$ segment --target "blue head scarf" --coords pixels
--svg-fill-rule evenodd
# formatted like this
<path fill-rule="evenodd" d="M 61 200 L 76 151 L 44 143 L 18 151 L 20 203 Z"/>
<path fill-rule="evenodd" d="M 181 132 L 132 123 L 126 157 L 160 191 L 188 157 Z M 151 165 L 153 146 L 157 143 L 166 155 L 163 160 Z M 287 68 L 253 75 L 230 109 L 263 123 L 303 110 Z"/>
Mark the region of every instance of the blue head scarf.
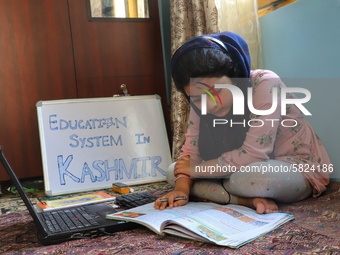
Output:
<path fill-rule="evenodd" d="M 249 78 L 250 74 L 251 66 L 249 50 L 248 46 L 245 40 L 240 36 L 232 32 L 223 32 L 219 33 L 202 35 L 196 37 L 190 40 L 185 43 L 179 48 L 176 51 L 173 55 L 171 62 L 171 67 L 172 73 L 179 58 L 184 54 L 192 50 L 200 48 L 214 48 L 222 51 L 228 54 L 232 59 L 240 68 L 242 72 L 242 77 L 238 78 Z"/>

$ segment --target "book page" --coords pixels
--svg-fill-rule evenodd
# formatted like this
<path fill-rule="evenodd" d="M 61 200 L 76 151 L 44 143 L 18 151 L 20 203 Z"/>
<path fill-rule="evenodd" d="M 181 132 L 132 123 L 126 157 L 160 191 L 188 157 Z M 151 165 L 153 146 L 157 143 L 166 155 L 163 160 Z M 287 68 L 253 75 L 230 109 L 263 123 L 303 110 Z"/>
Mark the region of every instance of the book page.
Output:
<path fill-rule="evenodd" d="M 167 208 L 163 210 L 158 210 L 154 209 L 154 203 L 150 203 L 142 206 L 108 215 L 106 217 L 107 219 L 124 220 L 139 223 L 147 227 L 157 233 L 161 235 L 164 223 L 170 220 L 182 217 L 191 215 L 194 213 L 204 210 L 210 209 L 215 207 L 217 205 L 210 203 L 194 203 L 190 202 L 184 206 L 177 207 L 171 208 Z"/>
<path fill-rule="evenodd" d="M 255 210 L 243 206 L 233 205 L 221 205 L 213 203 L 190 202 L 183 206 L 158 210 L 154 209 L 154 203 L 147 204 L 142 206 L 108 215 L 105 217 L 109 219 L 131 221 L 141 224 L 159 234 L 165 233 L 196 240 L 215 243 L 216 244 L 235 248 L 256 238 L 274 229 L 289 220 L 293 219 L 292 215 L 283 213 L 257 214 Z"/>
<path fill-rule="evenodd" d="M 206 243 L 212 243 L 207 239 L 200 236 L 192 232 L 191 231 L 180 226 L 178 225 L 172 224 L 168 226 L 165 228 L 164 233 L 191 240 L 198 241 Z"/>
<path fill-rule="evenodd" d="M 210 242 L 208 239 L 201 236 L 195 233 L 190 230 L 175 223 L 169 222 L 166 225 L 166 226 L 163 231 L 164 233 L 173 235 L 193 240 L 204 242 Z"/>
<path fill-rule="evenodd" d="M 175 223 L 190 230 L 191 231 L 210 241 L 220 245 L 224 245 L 232 247 L 237 247 L 240 245 L 250 241 L 257 237 L 274 229 L 278 226 L 289 220 L 293 219 L 292 215 L 281 213 L 261 214 L 257 214 L 255 210 L 241 206 L 235 205 L 220 205 L 211 210 L 202 211 L 194 214 L 172 220 L 171 223 Z M 170 233 L 174 231 L 174 227 L 177 231 L 181 231 L 179 228 L 172 225 Z M 165 226 L 164 233 L 168 232 Z"/>

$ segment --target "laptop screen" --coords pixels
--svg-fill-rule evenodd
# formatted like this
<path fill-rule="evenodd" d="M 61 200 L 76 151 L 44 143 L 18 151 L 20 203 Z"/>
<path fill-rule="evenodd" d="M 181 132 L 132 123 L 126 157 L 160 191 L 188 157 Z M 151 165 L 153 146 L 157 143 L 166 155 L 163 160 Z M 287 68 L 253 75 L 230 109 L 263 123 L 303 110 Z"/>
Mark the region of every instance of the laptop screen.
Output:
<path fill-rule="evenodd" d="M 20 196 L 24 202 L 28 210 L 34 221 L 38 224 L 39 228 L 45 232 L 43 227 L 36 212 L 32 203 L 31 202 L 19 180 L 11 167 L 5 156 L 3 150 L 3 148 L 0 144 L 0 159 L 2 164 L 10 178 L 17 190 Z"/>

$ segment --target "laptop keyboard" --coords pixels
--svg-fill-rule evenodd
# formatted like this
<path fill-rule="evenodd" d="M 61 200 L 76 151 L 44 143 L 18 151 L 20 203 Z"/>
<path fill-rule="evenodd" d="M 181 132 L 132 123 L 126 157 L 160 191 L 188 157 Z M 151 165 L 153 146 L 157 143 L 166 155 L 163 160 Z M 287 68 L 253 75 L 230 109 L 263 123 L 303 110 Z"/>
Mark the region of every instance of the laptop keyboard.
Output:
<path fill-rule="evenodd" d="M 80 229 L 87 227 L 100 225 L 95 219 L 96 218 L 86 212 L 84 207 L 77 207 L 73 208 L 55 211 L 46 212 L 42 212 L 41 214 L 50 232 L 54 233 L 71 230 Z M 154 202 L 157 198 L 157 197 L 148 192 L 137 192 L 135 193 L 130 193 L 122 195 L 116 197 L 116 204 L 123 207 L 127 209 L 132 208 L 146 204 Z"/>
<path fill-rule="evenodd" d="M 143 205 L 145 204 L 154 202 L 157 198 L 157 197 L 148 192 L 138 192 L 134 193 L 130 193 L 122 195 L 116 197 L 116 204 L 123 207 L 127 208 L 127 209 Z"/>
<path fill-rule="evenodd" d="M 44 212 L 43 211 L 42 215 L 49 230 L 53 233 L 70 230 L 79 229 L 86 227 L 95 226 L 99 225 L 92 215 L 91 215 L 86 212 L 84 207 L 78 207 L 76 208 L 72 208 L 58 211 Z"/>

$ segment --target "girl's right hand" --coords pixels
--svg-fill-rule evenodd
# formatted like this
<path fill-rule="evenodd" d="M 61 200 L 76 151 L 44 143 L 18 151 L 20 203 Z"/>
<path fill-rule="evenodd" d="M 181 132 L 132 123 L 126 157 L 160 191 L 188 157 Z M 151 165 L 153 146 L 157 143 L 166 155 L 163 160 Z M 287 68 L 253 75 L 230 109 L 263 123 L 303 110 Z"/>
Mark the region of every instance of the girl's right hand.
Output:
<path fill-rule="evenodd" d="M 176 176 L 180 174 L 182 174 L 186 175 L 190 177 L 191 172 L 190 165 L 191 161 L 189 156 L 186 156 L 179 158 L 176 163 L 174 169 L 174 175 Z"/>
<path fill-rule="evenodd" d="M 189 198 L 188 194 L 182 191 L 176 190 L 174 190 L 170 192 L 157 199 L 154 204 L 154 208 L 160 210 L 162 210 L 166 208 L 166 207 L 170 207 L 170 208 L 184 205 L 187 203 L 188 203 Z M 187 199 L 183 200 L 179 200 L 175 201 L 173 200 L 177 197 L 184 197 Z M 167 202 L 163 202 L 159 201 L 162 199 L 167 199 Z"/>
<path fill-rule="evenodd" d="M 195 166 L 199 165 L 200 162 L 196 162 L 192 160 L 191 160 L 189 156 L 184 156 L 180 158 L 179 158 L 176 163 L 174 169 L 174 174 L 175 176 L 183 174 L 189 177 L 195 178 Z"/>

